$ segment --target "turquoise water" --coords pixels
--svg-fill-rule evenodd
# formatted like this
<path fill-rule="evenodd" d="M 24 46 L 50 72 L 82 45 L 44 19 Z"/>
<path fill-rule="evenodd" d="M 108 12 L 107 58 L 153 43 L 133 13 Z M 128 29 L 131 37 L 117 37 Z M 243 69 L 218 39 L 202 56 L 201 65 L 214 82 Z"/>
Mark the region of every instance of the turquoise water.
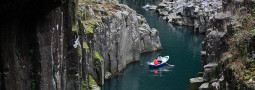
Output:
<path fill-rule="evenodd" d="M 200 58 L 201 44 L 205 36 L 193 32 L 193 28 L 191 27 L 180 26 L 167 23 L 167 22 L 160 17 L 156 12 L 143 9 L 142 6 L 149 4 L 154 4 L 158 2 L 158 0 L 124 0 L 120 3 L 126 4 L 137 11 L 137 13 L 141 14 L 145 17 L 151 28 L 156 28 L 159 32 L 160 39 L 163 49 L 163 50 L 155 52 L 147 53 L 143 53 L 139 62 L 135 62 L 128 65 L 126 69 L 123 72 L 123 74 L 113 78 L 105 81 L 105 83 L 102 87 L 103 90 L 185 90 L 189 88 L 189 79 L 196 76 L 198 72 L 202 71 Z M 175 66 L 169 66 L 167 65 L 161 68 L 153 70 L 149 69 L 147 62 L 152 61 L 159 53 L 163 56 L 169 55 L 170 59 L 168 63 Z"/>

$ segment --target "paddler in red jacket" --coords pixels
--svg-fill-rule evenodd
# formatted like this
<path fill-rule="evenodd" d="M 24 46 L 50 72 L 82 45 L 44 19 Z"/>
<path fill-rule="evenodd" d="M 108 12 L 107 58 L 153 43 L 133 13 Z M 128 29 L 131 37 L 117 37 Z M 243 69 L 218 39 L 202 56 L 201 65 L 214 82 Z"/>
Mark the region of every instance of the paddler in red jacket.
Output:
<path fill-rule="evenodd" d="M 158 64 L 158 60 L 157 57 L 154 61 L 154 65 L 157 65 Z"/>

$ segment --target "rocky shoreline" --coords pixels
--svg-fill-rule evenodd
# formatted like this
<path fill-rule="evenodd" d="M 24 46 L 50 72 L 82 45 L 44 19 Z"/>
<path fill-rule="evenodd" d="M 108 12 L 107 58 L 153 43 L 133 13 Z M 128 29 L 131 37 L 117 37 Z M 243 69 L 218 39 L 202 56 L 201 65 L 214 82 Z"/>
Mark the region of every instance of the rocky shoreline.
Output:
<path fill-rule="evenodd" d="M 222 2 L 218 0 L 204 0 L 206 1 L 194 0 L 189 1 L 187 0 L 163 0 L 158 6 L 157 10 L 159 13 L 160 14 L 164 16 L 162 17 L 168 21 L 168 22 L 175 23 L 179 25 L 193 26 L 194 27 L 194 31 L 200 33 L 207 33 L 207 34 L 211 31 L 212 27 L 211 19 L 212 21 L 215 17 L 217 13 L 220 13 L 222 6 Z"/>
<path fill-rule="evenodd" d="M 201 33 L 207 35 L 203 43 L 202 42 L 201 60 L 203 68 L 203 72 L 200 72 L 197 78 L 190 79 L 191 85 L 191 89 L 209 90 L 224 89 L 222 90 L 229 89 L 233 90 L 242 89 L 255 89 L 255 84 L 251 84 L 253 83 L 255 78 L 253 77 L 254 67 L 254 37 L 253 33 L 254 27 L 254 10 L 255 6 L 254 1 L 250 0 L 235 0 L 231 1 L 227 0 L 164 0 L 157 6 L 157 10 L 168 22 L 178 24 L 180 25 L 193 26 L 195 32 Z"/>

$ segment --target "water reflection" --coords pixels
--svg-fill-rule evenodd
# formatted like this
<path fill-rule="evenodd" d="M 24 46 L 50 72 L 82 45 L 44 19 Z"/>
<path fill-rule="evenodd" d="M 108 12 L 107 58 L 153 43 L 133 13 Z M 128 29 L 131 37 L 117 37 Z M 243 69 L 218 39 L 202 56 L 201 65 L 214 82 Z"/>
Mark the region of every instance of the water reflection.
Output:
<path fill-rule="evenodd" d="M 149 71 L 155 74 L 152 76 L 163 76 L 163 73 L 161 72 L 171 72 L 172 70 L 170 69 L 174 68 L 174 65 L 172 65 L 168 64 L 170 65 L 165 65 L 161 67 L 157 68 L 149 68 Z"/>

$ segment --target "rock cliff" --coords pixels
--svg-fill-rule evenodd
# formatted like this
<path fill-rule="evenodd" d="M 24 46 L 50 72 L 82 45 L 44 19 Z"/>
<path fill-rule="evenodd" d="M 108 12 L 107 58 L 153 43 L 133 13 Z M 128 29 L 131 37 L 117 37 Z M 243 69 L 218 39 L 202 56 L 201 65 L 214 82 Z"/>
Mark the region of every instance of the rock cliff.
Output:
<path fill-rule="evenodd" d="M 214 18 L 214 14 L 218 13 L 220 12 L 222 8 L 222 4 L 221 0 L 163 0 L 158 6 L 157 10 L 160 14 L 164 16 L 164 20 L 165 19 L 169 22 L 175 23 L 181 25 L 194 26 L 194 31 L 200 33 L 209 33 L 211 28 L 212 24 L 210 21 Z"/>
<path fill-rule="evenodd" d="M 250 90 L 255 89 L 254 80 L 253 81 L 255 72 L 253 68 L 254 68 L 254 59 L 253 55 L 254 49 L 254 24 L 255 26 L 254 19 L 254 10 L 255 6 L 254 1 L 250 0 L 239 1 L 237 0 L 234 1 L 222 0 L 222 9 L 220 13 L 215 14 L 213 19 L 211 20 L 212 26 L 211 32 L 207 36 L 203 44 L 203 50 L 201 54 L 202 58 L 202 65 L 204 65 L 204 81 L 209 83 L 206 89 L 210 88 L 211 89 L 241 89 Z M 210 68 L 207 67 L 210 66 Z"/>
<path fill-rule="evenodd" d="M 20 1 L 9 1 L 5 0 L 0 6 L 1 7 L 0 11 L 3 12 L 3 20 L 1 23 L 1 49 L 0 72 L 0 90 L 19 90 L 69 90 L 92 89 L 98 89 L 100 85 L 104 84 L 104 74 L 114 73 L 119 72 L 125 68 L 128 63 L 139 60 L 140 53 L 145 52 L 153 51 L 161 49 L 161 45 L 159 39 L 157 30 L 150 28 L 144 18 L 133 10 L 124 5 L 116 4 L 118 3 L 104 1 L 104 3 L 99 1 L 65 0 L 39 0 L 37 3 L 30 0 Z"/>
<path fill-rule="evenodd" d="M 206 38 L 202 44 L 201 59 L 202 57 L 203 72 L 200 72 L 197 78 L 190 79 L 191 85 L 191 89 L 209 90 L 213 89 L 229 89 L 234 90 L 241 89 L 247 90 L 254 89 L 254 78 L 255 73 L 254 69 L 255 67 L 254 60 L 255 56 L 254 51 L 254 17 L 255 5 L 253 0 L 163 0 L 157 7 L 158 12 L 169 22 L 175 23 L 180 25 L 184 25 L 193 26 L 195 32 L 204 33 L 206 34 Z"/>
<path fill-rule="evenodd" d="M 151 29 L 147 23 L 144 17 L 138 14 L 133 10 L 128 7 L 129 6 L 124 5 L 109 3 L 100 3 L 96 2 L 92 5 L 80 4 L 78 8 L 78 15 L 80 15 L 78 21 L 78 25 L 74 26 L 80 26 L 77 33 L 78 37 L 80 32 L 86 34 L 79 37 L 84 37 L 83 38 L 83 47 L 85 43 L 86 53 L 94 55 L 93 51 L 94 52 L 98 52 L 102 57 L 102 62 L 99 62 L 104 65 L 102 69 L 106 72 L 100 74 L 109 73 L 114 73 L 122 71 L 128 63 L 135 61 L 139 61 L 140 53 L 145 52 L 153 51 L 157 50 L 162 49 L 161 46 L 158 35 L 158 31 L 155 29 Z M 95 60 L 92 58 L 87 58 L 89 65 L 89 71 L 92 72 L 96 71 L 91 67 L 95 67 Z M 89 16 L 85 14 L 89 12 Z M 86 11 L 86 7 L 88 11 Z"/>

